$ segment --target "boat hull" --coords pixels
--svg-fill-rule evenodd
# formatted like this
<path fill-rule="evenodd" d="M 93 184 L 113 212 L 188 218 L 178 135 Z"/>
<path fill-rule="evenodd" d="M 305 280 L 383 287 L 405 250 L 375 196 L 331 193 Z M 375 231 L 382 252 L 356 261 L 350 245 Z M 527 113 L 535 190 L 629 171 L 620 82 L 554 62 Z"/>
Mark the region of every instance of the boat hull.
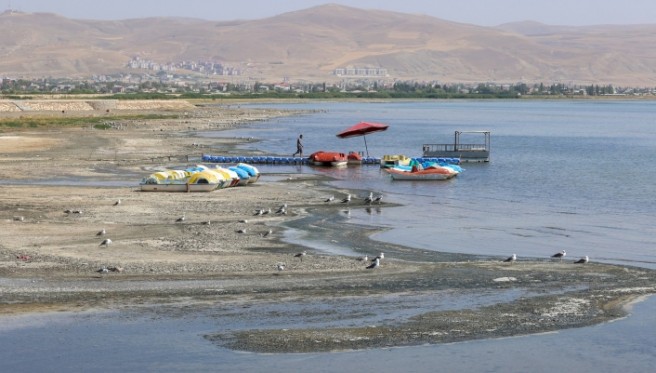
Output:
<path fill-rule="evenodd" d="M 389 168 L 384 170 L 390 174 L 393 180 L 417 180 L 421 181 L 438 180 L 447 180 L 455 177 L 458 173 L 453 171 L 451 172 L 447 172 L 443 170 L 425 170 L 413 172 L 405 171 L 392 168 Z"/>
<path fill-rule="evenodd" d="M 140 184 L 141 191 L 148 192 L 210 192 L 215 190 L 219 188 L 221 184 L 216 184 L 212 183 L 208 184 L 197 184 L 175 183 L 164 183 L 162 184 Z"/>
<path fill-rule="evenodd" d="M 309 157 L 310 163 L 317 166 L 340 167 L 347 166 L 348 162 L 347 156 L 343 153 L 335 152 L 329 152 L 319 151 L 310 155 Z"/>

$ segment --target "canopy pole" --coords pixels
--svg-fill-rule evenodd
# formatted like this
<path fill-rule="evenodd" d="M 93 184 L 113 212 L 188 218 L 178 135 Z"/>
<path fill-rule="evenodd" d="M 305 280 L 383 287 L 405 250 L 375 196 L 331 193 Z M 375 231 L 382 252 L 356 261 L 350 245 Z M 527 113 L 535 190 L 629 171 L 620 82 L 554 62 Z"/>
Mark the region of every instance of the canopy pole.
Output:
<path fill-rule="evenodd" d="M 366 150 L 367 158 L 369 158 L 369 156 L 367 144 L 366 139 L 366 135 L 363 135 L 365 146 Z"/>

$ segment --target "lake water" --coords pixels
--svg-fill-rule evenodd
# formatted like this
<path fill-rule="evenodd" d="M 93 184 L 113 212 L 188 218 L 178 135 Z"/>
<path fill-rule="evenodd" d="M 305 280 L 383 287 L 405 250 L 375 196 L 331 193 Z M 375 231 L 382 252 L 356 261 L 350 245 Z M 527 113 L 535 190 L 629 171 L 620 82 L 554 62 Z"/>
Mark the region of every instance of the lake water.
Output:
<path fill-rule="evenodd" d="M 642 101 L 454 101 L 371 103 L 320 103 L 268 106 L 319 110 L 314 114 L 257 123 L 215 136 L 255 137 L 262 140 L 245 146 L 270 154 L 289 155 L 294 152 L 297 134 L 304 133 L 306 154 L 316 150 L 364 151 L 363 138 L 337 139 L 335 133 L 362 120 L 388 123 L 389 131 L 366 136 L 371 156 L 390 154 L 419 155 L 423 143 L 450 143 L 456 130 L 490 130 L 492 134 L 492 161 L 488 164 L 465 164 L 466 171 L 453 180 L 441 182 L 394 182 L 376 166 L 351 167 L 344 169 L 319 169 L 307 166 L 258 166 L 263 173 L 322 172 L 336 177 L 335 186 L 384 193 L 386 201 L 402 203 L 403 207 L 383 207 L 373 214 L 352 207 L 351 219 L 355 222 L 393 228 L 373 237 L 428 250 L 507 256 L 516 252 L 520 258 L 545 258 L 564 248 L 571 260 L 587 254 L 592 260 L 656 268 L 655 200 L 656 178 L 656 128 L 653 121 L 656 102 Z M 214 331 L 270 325 L 259 317 L 255 306 L 249 311 L 237 308 L 237 313 L 252 314 L 253 326 L 233 323 L 231 317 L 209 318 L 199 313 L 180 318 L 163 318 L 156 315 L 138 317 L 124 312 L 32 315 L 3 318 L 0 327 L 0 371 L 84 371 L 109 368 L 126 371 L 246 371 L 251 372 L 314 371 L 318 372 L 367 371 L 393 372 L 474 371 L 501 372 L 649 371 L 656 365 L 656 296 L 636 305 L 630 318 L 607 324 L 541 335 L 430 346 L 316 354 L 246 354 L 218 348 L 201 337 Z M 331 245 L 307 242 L 330 250 Z"/>
<path fill-rule="evenodd" d="M 340 139 L 334 135 L 348 126 L 364 120 L 390 124 L 388 131 L 367 135 L 368 154 L 379 157 L 385 154 L 420 156 L 422 143 L 451 143 L 456 130 L 489 130 L 492 134 L 492 162 L 484 164 L 464 164 L 465 171 L 456 178 L 445 182 L 418 182 L 394 181 L 377 166 L 350 167 L 345 169 L 319 169 L 309 166 L 258 166 L 262 172 L 322 172 L 338 178 L 334 185 L 383 193 L 387 201 L 399 202 L 405 206 L 369 215 L 362 211 L 352 211 L 355 221 L 395 228 L 373 238 L 430 250 L 506 256 L 516 252 L 519 257 L 547 257 L 565 248 L 571 259 L 587 255 L 593 260 L 656 268 L 656 161 L 656 127 L 653 120 L 656 109 L 656 101 L 471 101 L 450 101 L 371 103 L 321 103 L 297 105 L 281 105 L 276 107 L 320 110 L 317 114 L 258 123 L 220 135 L 251 137 L 263 140 L 246 146 L 269 154 L 288 155 L 295 151 L 295 138 L 303 132 L 306 154 L 318 150 L 365 151 L 363 137 Z M 463 141 L 481 142 L 482 138 L 469 134 Z"/>

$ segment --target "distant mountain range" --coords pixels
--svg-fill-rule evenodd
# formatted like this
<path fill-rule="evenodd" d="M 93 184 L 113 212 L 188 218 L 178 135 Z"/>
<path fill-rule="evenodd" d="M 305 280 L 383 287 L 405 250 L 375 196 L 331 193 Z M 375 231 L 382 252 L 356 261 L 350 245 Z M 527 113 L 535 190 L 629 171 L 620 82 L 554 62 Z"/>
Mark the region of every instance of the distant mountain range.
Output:
<path fill-rule="evenodd" d="M 335 75 L 336 69 L 357 68 L 384 69 L 388 79 L 457 82 L 612 84 L 638 86 L 655 86 L 656 80 L 656 25 L 598 26 L 553 26 L 532 22 L 511 23 L 495 27 L 484 27 L 447 21 L 433 17 L 376 10 L 367 10 L 331 4 L 257 20 L 224 22 L 179 18 L 152 18 L 109 21 L 68 19 L 54 14 L 7 12 L 0 14 L 0 77 L 79 77 L 128 71 L 127 62 L 134 57 L 159 63 L 187 61 L 212 61 L 238 68 L 242 75 L 231 79 L 246 79 L 265 82 L 309 80 L 314 82 L 333 81 L 344 78 Z M 228 79 L 215 75 L 216 80 Z"/>

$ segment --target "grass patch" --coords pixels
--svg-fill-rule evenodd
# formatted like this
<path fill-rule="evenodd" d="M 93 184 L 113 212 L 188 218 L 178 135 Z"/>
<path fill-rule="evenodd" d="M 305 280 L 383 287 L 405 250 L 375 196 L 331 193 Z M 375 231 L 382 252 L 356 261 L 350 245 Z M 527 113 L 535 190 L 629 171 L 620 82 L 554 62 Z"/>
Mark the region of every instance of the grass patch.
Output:
<path fill-rule="evenodd" d="M 180 115 L 143 114 L 137 115 L 106 116 L 100 117 L 31 117 L 9 118 L 0 119 L 0 129 L 5 128 L 17 129 L 24 128 L 58 128 L 92 126 L 97 129 L 108 129 L 112 127 L 107 122 L 126 120 L 146 120 L 169 119 L 177 119 Z"/>

